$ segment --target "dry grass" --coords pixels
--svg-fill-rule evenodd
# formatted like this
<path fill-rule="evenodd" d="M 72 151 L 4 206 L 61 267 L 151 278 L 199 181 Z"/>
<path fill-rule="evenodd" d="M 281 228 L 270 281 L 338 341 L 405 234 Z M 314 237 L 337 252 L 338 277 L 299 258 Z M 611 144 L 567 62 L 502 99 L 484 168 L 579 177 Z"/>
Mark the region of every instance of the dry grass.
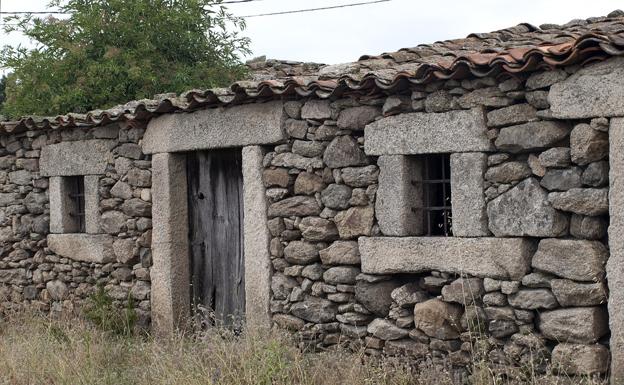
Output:
<path fill-rule="evenodd" d="M 118 336 L 97 329 L 82 320 L 53 320 L 25 315 L 18 315 L 9 320 L 0 321 L 0 384 L 20 385 L 51 384 L 55 385 L 154 384 L 276 385 L 280 384 L 329 385 L 375 385 L 379 384 L 400 385 L 406 384 L 429 385 L 451 384 L 451 375 L 445 371 L 427 368 L 417 373 L 391 360 L 365 364 L 364 354 L 344 352 L 329 352 L 318 354 L 307 354 L 300 352 L 285 334 L 235 336 L 223 331 L 213 331 L 201 339 L 180 336 L 167 341 L 155 341 L 148 336 Z M 472 384 L 480 385 L 519 384 L 510 380 L 499 380 L 490 369 L 478 362 L 475 367 Z M 533 385 L 589 384 L 588 379 L 572 380 L 555 377 L 522 383 Z"/>

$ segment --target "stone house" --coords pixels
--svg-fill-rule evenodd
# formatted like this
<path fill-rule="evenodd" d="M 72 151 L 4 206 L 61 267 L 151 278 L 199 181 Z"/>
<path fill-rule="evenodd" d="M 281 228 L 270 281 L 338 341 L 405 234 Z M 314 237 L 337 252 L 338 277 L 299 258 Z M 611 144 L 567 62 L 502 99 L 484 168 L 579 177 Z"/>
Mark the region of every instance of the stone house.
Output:
<path fill-rule="evenodd" d="M 624 111 L 624 12 L 616 11 L 607 16 L 538 27 L 529 24 L 362 58 L 358 62 L 322 67 L 317 71 L 297 72 L 292 62 L 278 76 L 237 83 L 228 88 L 162 96 L 88 114 L 0 123 L 0 307 L 4 310 L 27 308 L 56 312 L 73 310 L 101 283 L 120 306 L 132 298 L 143 321 L 157 333 L 169 333 L 184 324 L 196 306 L 211 308 L 220 321 L 243 317 L 251 328 L 277 326 L 298 332 L 303 345 L 322 349 L 338 344 L 366 347 L 368 354 L 400 355 L 444 361 L 459 368 L 470 361 L 471 339 L 477 331 L 489 337 L 489 360 L 519 366 L 531 361 L 538 370 L 553 368 L 571 375 L 591 374 L 610 375 L 613 385 L 624 381 Z"/>

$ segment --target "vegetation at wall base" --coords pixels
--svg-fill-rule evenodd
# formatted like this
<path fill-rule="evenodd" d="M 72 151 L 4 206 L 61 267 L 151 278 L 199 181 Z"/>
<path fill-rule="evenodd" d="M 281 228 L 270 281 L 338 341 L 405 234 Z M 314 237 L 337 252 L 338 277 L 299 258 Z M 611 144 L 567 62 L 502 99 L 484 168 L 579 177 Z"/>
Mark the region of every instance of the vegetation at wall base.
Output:
<path fill-rule="evenodd" d="M 103 286 L 99 285 L 93 294 L 91 294 L 83 311 L 86 318 L 101 330 L 113 332 L 114 334 L 128 336 L 132 334 L 135 330 L 135 326 L 137 318 L 132 297 L 128 298 L 126 308 L 120 309 L 115 307 L 113 298 L 106 292 Z"/>
<path fill-rule="evenodd" d="M 341 347 L 320 353 L 305 353 L 298 349 L 292 335 L 277 331 L 269 333 L 236 335 L 225 330 L 205 330 L 199 334 L 177 335 L 169 339 L 154 339 L 140 335 L 123 335 L 113 334 L 79 318 L 52 318 L 20 313 L 0 319 L 0 385 L 55 384 L 59 385 L 82 384 L 97 385 L 158 384 L 273 385 L 454 385 L 452 371 L 429 363 L 414 369 L 406 365 L 404 358 L 373 358 L 365 355 L 363 350 L 351 351 Z M 514 368 L 494 366 L 476 355 L 470 367 L 470 374 L 465 380 L 474 385 L 605 385 L 603 380 L 584 377 L 575 378 L 551 375 L 526 378 L 499 375 L 506 369 L 513 373 Z"/>
<path fill-rule="evenodd" d="M 24 16 L 12 16 L 4 19 L 6 32 L 19 31 L 35 43 L 35 48 L 5 46 L 0 53 L 0 67 L 11 70 L 6 80 L 6 99 L 2 113 L 13 118 L 25 115 L 53 115 L 71 112 L 82 113 L 95 109 L 106 108 L 135 99 L 152 98 L 154 94 L 173 92 L 179 93 L 191 89 L 225 86 L 244 76 L 246 70 L 239 57 L 243 53 L 248 53 L 249 39 L 239 34 L 245 27 L 244 20 L 235 17 L 217 0 L 54 0 L 49 5 L 69 14 L 68 18 Z"/>

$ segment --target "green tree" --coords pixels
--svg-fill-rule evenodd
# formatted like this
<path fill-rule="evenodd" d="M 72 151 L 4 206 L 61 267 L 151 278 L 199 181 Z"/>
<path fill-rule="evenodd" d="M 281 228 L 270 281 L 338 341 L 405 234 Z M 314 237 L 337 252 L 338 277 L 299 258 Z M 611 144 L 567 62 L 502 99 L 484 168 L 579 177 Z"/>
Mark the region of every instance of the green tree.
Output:
<path fill-rule="evenodd" d="M 0 77 L 0 118 L 2 115 L 2 109 L 5 98 L 6 78 L 6 76 L 2 75 L 4 76 Z M 1 117 L 0 119 L 1 121 Z"/>
<path fill-rule="evenodd" d="M 6 18 L 6 32 L 18 30 L 35 43 L 35 48 L 5 46 L 0 53 L 0 65 L 13 71 L 7 76 L 4 114 L 13 117 L 30 114 L 51 115 L 73 112 L 81 113 L 98 108 L 105 108 L 135 99 L 150 98 L 156 93 L 179 92 L 194 88 L 207 88 L 223 86 L 244 75 L 245 69 L 238 54 L 248 53 L 249 40 L 239 34 L 245 27 L 244 21 L 231 15 L 219 0 L 54 0 L 49 5 L 67 13 L 69 18 L 39 18 L 31 16 Z"/>

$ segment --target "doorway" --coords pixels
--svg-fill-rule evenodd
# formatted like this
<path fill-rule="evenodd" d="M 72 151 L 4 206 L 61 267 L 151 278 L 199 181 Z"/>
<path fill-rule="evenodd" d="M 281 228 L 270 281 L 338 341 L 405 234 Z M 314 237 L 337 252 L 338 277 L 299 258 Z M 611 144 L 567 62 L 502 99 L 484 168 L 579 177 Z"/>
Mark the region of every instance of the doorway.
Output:
<path fill-rule="evenodd" d="M 210 315 L 209 319 L 213 324 L 236 328 L 244 321 L 245 311 L 245 282 L 243 236 L 243 181 L 241 148 L 193 152 L 186 154 L 187 193 L 188 197 L 190 294 L 193 311 L 197 314 L 198 309 Z"/>

